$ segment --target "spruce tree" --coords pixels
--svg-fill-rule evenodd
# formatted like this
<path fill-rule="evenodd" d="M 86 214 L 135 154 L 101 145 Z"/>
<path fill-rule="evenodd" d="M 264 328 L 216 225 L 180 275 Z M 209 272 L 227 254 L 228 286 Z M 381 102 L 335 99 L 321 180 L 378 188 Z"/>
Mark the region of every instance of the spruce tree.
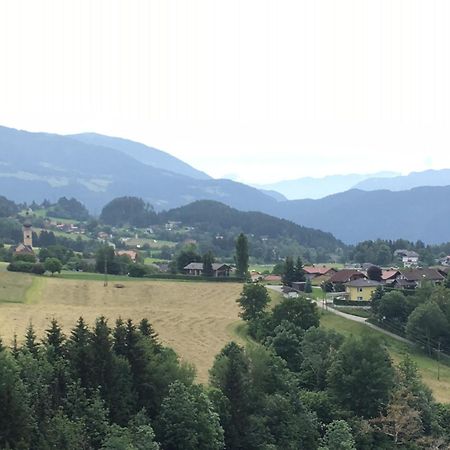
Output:
<path fill-rule="evenodd" d="M 248 239 L 242 232 L 238 237 L 236 243 L 236 254 L 235 258 L 236 262 L 236 268 L 237 276 L 245 279 L 248 275 L 249 265 L 249 256 Z"/>
<path fill-rule="evenodd" d="M 207 277 L 212 277 L 214 273 L 213 268 L 214 259 L 214 255 L 209 250 L 203 257 L 203 275 Z"/>
<path fill-rule="evenodd" d="M 31 321 L 29 325 L 27 328 L 25 338 L 25 348 L 35 357 L 37 356 L 39 348 L 39 344 L 36 341 L 36 335 L 32 324 Z"/>

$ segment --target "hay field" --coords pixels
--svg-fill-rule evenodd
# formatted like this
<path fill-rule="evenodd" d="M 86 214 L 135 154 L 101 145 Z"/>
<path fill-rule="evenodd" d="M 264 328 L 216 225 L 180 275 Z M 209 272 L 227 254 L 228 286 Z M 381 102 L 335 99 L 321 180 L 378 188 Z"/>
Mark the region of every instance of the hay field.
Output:
<path fill-rule="evenodd" d="M 233 283 L 152 281 L 131 281 L 123 282 L 124 288 L 116 288 L 113 282 L 106 288 L 101 281 L 79 280 L 69 280 L 47 277 L 29 277 L 32 281 L 20 303 L 0 302 L 0 333 L 5 343 L 10 342 L 15 332 L 21 339 L 28 324 L 31 320 L 40 337 L 54 316 L 67 332 L 81 315 L 91 324 L 100 315 L 108 317 L 112 326 L 116 317 L 131 318 L 136 321 L 144 317 L 148 318 L 155 328 L 164 344 L 170 346 L 186 361 L 195 365 L 200 383 L 206 381 L 215 356 L 227 342 L 236 338 L 233 331 L 238 320 L 238 306 L 236 302 L 243 285 Z"/>

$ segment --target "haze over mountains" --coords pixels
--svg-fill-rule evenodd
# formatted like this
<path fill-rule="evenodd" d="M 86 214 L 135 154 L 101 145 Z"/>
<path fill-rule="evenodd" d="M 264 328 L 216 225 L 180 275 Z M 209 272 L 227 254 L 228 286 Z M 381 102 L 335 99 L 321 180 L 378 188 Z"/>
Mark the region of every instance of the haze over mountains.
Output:
<path fill-rule="evenodd" d="M 69 136 L 41 133 L 33 133 L 0 127 L 0 194 L 17 202 L 50 200 L 54 201 L 62 196 L 75 197 L 85 204 L 91 212 L 98 213 L 103 206 L 113 198 L 126 195 L 140 197 L 160 211 L 182 206 L 198 200 L 214 200 L 243 211 L 257 211 L 293 221 L 298 224 L 332 233 L 336 238 L 348 243 L 377 238 L 420 240 L 429 243 L 450 242 L 450 186 L 450 174 L 450 170 L 420 172 L 398 177 L 393 173 L 381 173 L 379 177 L 367 179 L 367 175 L 356 175 L 329 177 L 322 179 L 304 179 L 305 192 L 314 191 L 316 195 L 338 188 L 344 189 L 351 183 L 359 188 L 312 200 L 286 200 L 280 193 L 264 191 L 230 180 L 217 180 L 164 152 L 124 139 L 108 137 L 91 133 Z"/>
<path fill-rule="evenodd" d="M 332 175 L 319 178 L 311 177 L 307 177 L 291 180 L 286 180 L 266 185 L 256 186 L 262 189 L 273 190 L 283 194 L 286 198 L 291 200 L 300 199 L 318 199 L 354 188 L 358 184 L 374 177 L 382 181 L 387 178 L 394 177 L 401 174 L 393 172 L 381 172 L 373 174 L 362 174 Z"/>

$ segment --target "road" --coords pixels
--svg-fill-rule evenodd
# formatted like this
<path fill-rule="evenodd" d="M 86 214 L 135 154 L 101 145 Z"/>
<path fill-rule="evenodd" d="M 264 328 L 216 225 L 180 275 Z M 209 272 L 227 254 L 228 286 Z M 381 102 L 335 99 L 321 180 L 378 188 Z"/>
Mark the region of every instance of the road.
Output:
<path fill-rule="evenodd" d="M 327 311 L 342 317 L 349 320 L 360 323 L 382 333 L 399 341 L 410 345 L 414 345 L 412 342 L 404 338 L 379 327 L 368 322 L 366 318 L 361 317 L 345 313 L 338 310 L 329 306 L 329 304 L 326 308 L 322 301 L 315 300 L 319 308 Z M 268 285 L 267 288 L 277 292 L 283 295 L 282 286 L 276 286 Z"/>

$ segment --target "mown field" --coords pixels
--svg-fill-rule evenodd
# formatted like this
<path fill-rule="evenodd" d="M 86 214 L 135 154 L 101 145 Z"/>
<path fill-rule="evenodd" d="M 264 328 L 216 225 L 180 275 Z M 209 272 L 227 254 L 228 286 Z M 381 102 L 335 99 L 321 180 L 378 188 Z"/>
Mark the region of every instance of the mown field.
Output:
<path fill-rule="evenodd" d="M 115 287 L 116 282 L 111 282 L 105 288 L 102 281 L 92 280 L 73 280 L 54 277 L 35 277 L 1 271 L 0 276 L 0 333 L 5 343 L 10 343 L 15 333 L 21 338 L 30 320 L 41 338 L 52 317 L 57 318 L 67 333 L 79 317 L 83 316 L 90 324 L 101 315 L 107 316 L 112 326 L 116 317 L 131 318 L 136 321 L 144 317 L 148 318 L 154 326 L 162 341 L 176 350 L 183 360 L 195 365 L 200 383 L 208 380 L 208 371 L 212 364 L 215 356 L 231 339 L 240 340 L 235 331 L 239 311 L 236 302 L 243 285 L 232 283 L 196 283 L 165 281 L 123 281 L 123 288 Z"/>

